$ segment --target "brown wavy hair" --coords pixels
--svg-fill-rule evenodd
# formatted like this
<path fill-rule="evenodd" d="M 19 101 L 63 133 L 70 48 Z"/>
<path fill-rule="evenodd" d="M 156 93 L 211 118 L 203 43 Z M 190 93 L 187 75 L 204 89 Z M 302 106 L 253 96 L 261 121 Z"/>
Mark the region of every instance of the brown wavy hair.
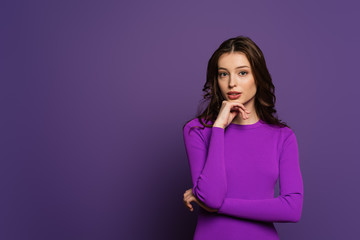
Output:
<path fill-rule="evenodd" d="M 264 56 L 260 48 L 248 37 L 242 35 L 224 41 L 214 53 L 208 61 L 206 81 L 202 90 L 204 93 L 202 101 L 197 110 L 196 117 L 204 127 L 212 127 L 213 124 L 207 124 L 209 120 L 214 123 L 217 118 L 221 105 L 222 101 L 225 100 L 222 95 L 217 81 L 218 75 L 218 60 L 221 55 L 225 53 L 241 52 L 245 54 L 250 63 L 257 89 L 255 96 L 255 109 L 258 117 L 267 123 L 282 127 L 290 127 L 284 122 L 278 119 L 275 107 L 276 98 L 275 93 L 275 88 L 272 82 L 271 76 L 267 68 Z M 209 102 L 205 110 L 201 112 L 200 106 L 206 102 Z M 192 120 L 191 118 L 184 124 L 183 129 L 186 124 Z M 201 120 L 204 119 L 205 123 Z"/>

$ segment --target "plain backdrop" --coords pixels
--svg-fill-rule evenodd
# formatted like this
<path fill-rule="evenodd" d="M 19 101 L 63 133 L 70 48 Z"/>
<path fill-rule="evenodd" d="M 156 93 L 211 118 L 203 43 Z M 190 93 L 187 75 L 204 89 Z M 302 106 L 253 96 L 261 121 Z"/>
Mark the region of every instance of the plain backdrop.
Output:
<path fill-rule="evenodd" d="M 8 240 L 77 239 L 191 239 L 196 225 L 196 212 L 190 212 L 183 204 L 183 193 L 192 186 L 182 133 L 182 124 L 195 117 L 202 95 L 202 87 L 205 82 L 207 62 L 217 47 L 226 39 L 240 35 L 248 36 L 262 49 L 275 86 L 276 107 L 279 118 L 291 126 L 297 136 L 304 187 L 304 202 L 301 220 L 297 223 L 275 223 L 281 239 L 356 239 L 360 233 L 358 225 L 360 188 L 359 127 L 359 52 L 359 4 L 355 1 L 89 1 L 25 1 L 3 0 L 0 9 L 0 110 L 0 239 Z"/>

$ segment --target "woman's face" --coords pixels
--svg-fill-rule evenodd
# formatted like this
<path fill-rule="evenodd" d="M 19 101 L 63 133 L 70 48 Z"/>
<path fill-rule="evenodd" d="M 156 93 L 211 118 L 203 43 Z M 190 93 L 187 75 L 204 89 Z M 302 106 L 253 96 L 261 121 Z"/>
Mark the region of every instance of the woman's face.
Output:
<path fill-rule="evenodd" d="M 225 99 L 229 101 L 236 101 L 253 108 L 254 100 L 256 92 L 256 87 L 254 78 L 250 64 L 245 54 L 241 52 L 235 52 L 231 53 L 225 53 L 221 55 L 218 61 L 218 84 L 220 88 L 222 94 Z M 231 91 L 241 92 L 239 98 L 233 99 L 237 96 L 232 97 L 227 94 Z"/>

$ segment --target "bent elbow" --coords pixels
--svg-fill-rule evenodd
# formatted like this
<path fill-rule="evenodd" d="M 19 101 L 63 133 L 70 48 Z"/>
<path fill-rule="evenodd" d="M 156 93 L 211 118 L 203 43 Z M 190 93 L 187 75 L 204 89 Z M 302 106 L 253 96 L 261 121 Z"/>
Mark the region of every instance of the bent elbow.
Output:
<path fill-rule="evenodd" d="M 288 194 L 284 196 L 282 196 L 282 199 L 286 201 L 287 209 L 287 210 L 284 216 L 283 214 L 284 219 L 280 222 L 287 222 L 296 223 L 300 221 L 302 212 L 303 202 L 303 194 L 301 193 L 291 193 L 293 194 Z"/>
<path fill-rule="evenodd" d="M 213 199 L 207 200 L 209 199 L 200 200 L 204 203 L 203 204 L 210 208 L 219 210 L 220 208 L 221 207 L 224 200 L 225 199 Z"/>
<path fill-rule="evenodd" d="M 287 212 L 287 213 L 280 218 L 276 220 L 276 222 L 289 223 L 296 223 L 300 221 L 301 217 L 301 209 L 292 209 L 288 211 Z"/>
<path fill-rule="evenodd" d="M 221 193 L 216 193 L 216 194 L 212 191 L 211 193 L 207 193 L 199 192 L 197 188 L 195 188 L 193 192 L 195 197 L 199 200 L 205 205 L 210 208 L 215 209 L 219 209 L 222 205 L 225 198 L 226 191 L 222 191 Z"/>
<path fill-rule="evenodd" d="M 301 203 L 300 201 L 299 206 L 295 214 L 294 223 L 295 221 L 295 223 L 300 221 L 302 213 L 303 202 L 301 197 Z"/>
<path fill-rule="evenodd" d="M 289 222 L 296 223 L 300 221 L 301 217 L 301 212 L 302 211 L 298 212 L 292 215 L 292 216 Z"/>
<path fill-rule="evenodd" d="M 298 197 L 294 203 L 295 204 L 292 210 L 290 222 L 296 223 L 300 221 L 302 213 L 303 201 L 303 196 L 302 194 L 298 194 Z"/>
<path fill-rule="evenodd" d="M 297 212 L 293 214 L 289 222 L 296 223 L 300 221 L 301 217 L 301 211 L 297 211 Z"/>
<path fill-rule="evenodd" d="M 209 200 L 204 202 L 204 204 L 210 208 L 215 209 L 220 209 L 221 205 L 222 206 L 224 199 L 225 198 L 219 198 L 217 199 L 213 199 L 209 201 Z"/>

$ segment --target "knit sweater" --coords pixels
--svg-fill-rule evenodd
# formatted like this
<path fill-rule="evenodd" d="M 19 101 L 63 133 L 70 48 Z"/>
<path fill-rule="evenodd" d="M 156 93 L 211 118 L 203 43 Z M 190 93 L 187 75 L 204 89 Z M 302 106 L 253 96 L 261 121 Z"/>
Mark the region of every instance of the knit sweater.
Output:
<path fill-rule="evenodd" d="M 303 201 L 303 182 L 300 169 L 297 139 L 293 131 L 287 127 L 281 127 L 269 124 L 262 120 L 250 125 L 242 125 L 231 123 L 224 129 L 219 127 L 204 128 L 196 117 L 186 124 L 183 130 L 183 134 L 186 152 L 190 168 L 193 187 L 193 194 L 208 207 L 218 209 L 218 212 L 209 212 L 200 207 L 198 214 L 198 219 L 194 235 L 194 240 L 203 240 L 219 239 L 223 240 L 242 239 L 280 239 L 272 222 L 298 222 L 301 216 Z M 279 179 L 279 196 L 274 197 L 274 187 Z M 190 128 L 197 125 L 202 128 Z M 208 124 L 212 124 L 211 120 Z"/>

